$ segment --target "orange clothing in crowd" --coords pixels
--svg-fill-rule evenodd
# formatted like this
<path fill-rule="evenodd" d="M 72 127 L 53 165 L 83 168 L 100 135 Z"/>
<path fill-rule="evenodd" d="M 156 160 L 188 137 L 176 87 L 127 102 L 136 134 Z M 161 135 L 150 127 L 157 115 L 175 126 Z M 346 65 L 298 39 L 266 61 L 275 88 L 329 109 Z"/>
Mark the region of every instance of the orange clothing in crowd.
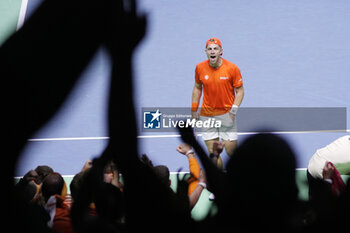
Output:
<path fill-rule="evenodd" d="M 189 185 L 188 190 L 188 197 L 194 191 L 198 183 L 198 180 L 200 172 L 200 167 L 196 158 L 194 157 L 190 158 L 189 159 L 189 167 L 191 176 L 188 180 Z"/>
<path fill-rule="evenodd" d="M 203 85 L 203 101 L 201 109 L 200 115 L 205 116 L 213 116 L 222 115 L 228 112 L 231 108 L 234 102 L 235 97 L 235 93 L 234 89 L 243 85 L 242 77 L 239 68 L 234 64 L 225 59 L 221 58 L 222 60 L 222 64 L 220 67 L 216 68 L 211 67 L 208 59 L 198 64 L 197 65 L 195 71 L 195 83 Z"/>
<path fill-rule="evenodd" d="M 65 198 L 61 196 L 57 195 L 55 195 L 56 199 L 56 212 L 53 221 L 52 232 L 55 233 L 74 233 L 73 228 L 70 217 L 70 210 L 68 206 L 64 203 Z"/>

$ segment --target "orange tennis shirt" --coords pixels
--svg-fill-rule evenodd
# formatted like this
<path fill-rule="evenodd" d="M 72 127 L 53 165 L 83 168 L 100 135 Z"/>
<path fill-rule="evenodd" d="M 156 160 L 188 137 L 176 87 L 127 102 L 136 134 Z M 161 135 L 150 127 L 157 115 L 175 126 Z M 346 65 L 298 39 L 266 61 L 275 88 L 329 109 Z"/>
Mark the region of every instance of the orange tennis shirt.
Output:
<path fill-rule="evenodd" d="M 235 96 L 235 88 L 239 87 L 243 85 L 242 77 L 239 68 L 234 64 L 225 59 L 221 58 L 222 60 L 222 64 L 220 67 L 216 68 L 211 67 L 208 59 L 198 64 L 197 65 L 195 71 L 195 82 L 198 84 L 202 84 L 203 88 L 203 101 L 200 113 L 200 115 L 205 116 L 213 116 L 222 115 L 228 112 L 231 108 L 234 102 Z"/>

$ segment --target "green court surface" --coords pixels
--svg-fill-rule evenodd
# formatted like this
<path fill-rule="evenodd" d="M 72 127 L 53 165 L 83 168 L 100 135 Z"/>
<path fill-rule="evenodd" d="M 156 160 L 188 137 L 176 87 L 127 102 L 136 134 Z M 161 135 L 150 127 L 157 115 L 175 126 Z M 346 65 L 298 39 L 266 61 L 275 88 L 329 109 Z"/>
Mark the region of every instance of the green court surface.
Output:
<path fill-rule="evenodd" d="M 1 0 L 0 3 L 0 45 L 12 34 L 16 31 L 17 27 L 18 20 L 22 2 L 22 0 Z"/>

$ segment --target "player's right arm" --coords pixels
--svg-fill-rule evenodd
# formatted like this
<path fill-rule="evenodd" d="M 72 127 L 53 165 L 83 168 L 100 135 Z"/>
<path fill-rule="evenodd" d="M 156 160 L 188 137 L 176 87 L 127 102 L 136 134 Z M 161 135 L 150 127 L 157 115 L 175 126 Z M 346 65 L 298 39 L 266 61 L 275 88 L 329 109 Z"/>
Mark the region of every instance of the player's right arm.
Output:
<path fill-rule="evenodd" d="M 191 105 L 192 118 L 199 120 L 199 115 L 198 110 L 197 112 L 199 106 L 200 100 L 202 93 L 202 84 L 198 83 L 195 82 L 195 83 L 192 94 L 192 107 Z"/>

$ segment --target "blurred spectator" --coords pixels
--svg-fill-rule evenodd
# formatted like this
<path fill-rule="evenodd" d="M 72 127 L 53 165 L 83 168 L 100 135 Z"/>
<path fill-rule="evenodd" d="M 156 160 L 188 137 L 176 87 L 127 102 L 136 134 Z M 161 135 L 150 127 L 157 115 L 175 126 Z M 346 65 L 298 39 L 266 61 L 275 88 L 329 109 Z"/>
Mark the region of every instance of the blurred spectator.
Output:
<path fill-rule="evenodd" d="M 37 198 L 41 185 L 43 179 L 49 174 L 53 172 L 53 169 L 50 167 L 45 165 L 41 165 L 36 167 L 35 170 L 31 170 L 26 173 L 19 181 L 15 186 L 15 194 L 17 200 L 19 198 L 27 203 L 34 199 Z"/>
<path fill-rule="evenodd" d="M 322 174 L 324 166 L 325 166 L 326 162 L 332 162 L 335 167 L 339 172 L 341 174 L 350 174 L 350 135 L 346 135 L 339 138 L 335 140 L 326 146 L 317 150 L 314 154 L 309 161 L 308 168 L 308 173 L 315 178 L 323 178 Z"/>
<path fill-rule="evenodd" d="M 90 159 L 88 159 L 83 166 L 84 167 L 80 170 L 83 172 L 91 168 L 93 163 L 92 164 L 92 160 Z"/>
<path fill-rule="evenodd" d="M 113 161 L 109 161 L 106 165 L 104 169 L 104 182 L 109 183 L 110 183 L 121 190 L 122 192 L 123 188 L 123 183 L 122 185 L 120 174 L 114 162 Z"/>
<path fill-rule="evenodd" d="M 35 168 L 36 173 L 37 171 L 38 176 L 36 180 L 36 183 L 40 185 L 47 175 L 48 175 L 54 172 L 54 171 L 50 166 L 44 165 L 40 165 Z"/>
<path fill-rule="evenodd" d="M 335 140 L 328 145 L 322 148 L 318 149 L 309 161 L 307 172 L 307 177 L 309 185 L 309 199 L 317 202 L 321 202 L 325 200 L 330 198 L 330 191 L 335 195 L 339 195 L 344 189 L 345 185 L 341 178 L 341 174 L 345 175 L 350 173 L 350 136 L 346 135 L 339 138 Z M 323 181 L 328 183 L 321 182 Z"/>
<path fill-rule="evenodd" d="M 40 188 L 41 187 L 37 184 L 38 176 L 37 172 L 34 170 L 30 170 L 23 176 L 15 186 L 14 192 L 15 194 L 16 200 L 20 200 L 26 202 L 24 203 L 28 203 L 33 200 L 38 193 Z"/>
<path fill-rule="evenodd" d="M 300 202 L 297 197 L 298 191 L 295 174 L 296 166 L 296 161 L 294 153 L 292 149 L 284 139 L 274 134 L 258 134 L 249 137 L 239 146 L 227 165 L 227 169 L 228 183 L 227 187 L 232 196 L 226 199 L 226 204 L 223 214 L 227 222 L 230 219 L 235 219 L 233 226 L 229 227 L 245 230 L 267 232 L 276 232 L 299 231 L 303 226 L 304 203 Z"/>
<path fill-rule="evenodd" d="M 191 210 L 195 206 L 198 201 L 203 190 L 207 187 L 205 175 L 204 171 L 200 169 L 198 162 L 194 156 L 194 152 L 191 147 L 186 144 L 181 144 L 175 149 L 180 153 L 186 155 L 189 161 L 190 171 L 190 178 L 186 179 L 187 184 L 188 182 L 188 187 L 183 187 L 187 189 L 187 193 L 189 200 L 189 205 Z M 144 163 L 151 167 L 156 176 L 159 180 L 161 184 L 165 186 L 170 187 L 171 183 L 170 174 L 168 167 L 164 165 L 160 165 L 154 166 L 152 162 L 147 155 L 143 154 L 141 158 Z M 179 183 L 180 186 L 183 185 L 181 180 Z"/>
<path fill-rule="evenodd" d="M 175 149 L 178 151 L 178 152 L 186 156 L 188 160 L 189 166 L 190 177 L 188 180 L 189 185 L 188 190 L 188 195 L 190 195 L 195 189 L 198 183 L 199 176 L 200 172 L 200 167 L 198 162 L 195 156 L 195 154 L 191 146 L 190 146 L 185 143 L 180 145 Z"/>
<path fill-rule="evenodd" d="M 64 204 L 65 197 L 67 193 L 67 190 L 65 182 L 62 176 L 59 173 L 55 172 L 45 177 L 43 181 L 41 189 L 41 192 L 45 202 L 45 207 L 50 214 L 51 218 L 47 225 L 52 228 L 52 232 L 59 233 L 67 233 L 74 232 L 70 217 L 70 211 L 68 206 Z"/>
<path fill-rule="evenodd" d="M 153 171 L 159 179 L 159 180 L 163 185 L 168 186 L 170 187 L 171 183 L 170 174 L 168 167 L 163 165 L 158 165 L 153 167 Z"/>
<path fill-rule="evenodd" d="M 118 232 L 126 230 L 125 221 L 125 214 L 124 207 L 123 194 L 119 188 L 110 183 L 102 183 L 97 191 L 96 189 L 95 199 L 96 211 L 98 216 L 99 217 L 95 220 L 99 222 L 96 225 L 96 232 L 100 231 L 103 232 Z"/>
<path fill-rule="evenodd" d="M 88 174 L 89 169 L 87 169 L 85 170 L 80 172 L 75 175 L 72 180 L 70 184 L 70 191 L 73 202 L 78 196 L 78 193 L 80 189 L 84 178 L 85 178 L 86 174 L 87 172 Z"/>
<path fill-rule="evenodd" d="M 218 206 L 218 215 L 213 219 L 202 222 L 208 231 L 268 232 L 297 232 L 302 230 L 304 226 L 304 221 L 305 203 L 299 201 L 297 197 L 298 190 L 296 184 L 295 175 L 296 163 L 294 153 L 286 141 L 276 135 L 270 134 L 259 134 L 251 136 L 242 143 L 237 149 L 229 161 L 226 168 L 227 174 L 220 171 L 210 160 L 194 137 L 192 130 L 183 128 L 179 130 L 184 141 L 194 147 L 207 173 L 208 184 L 215 195 L 215 200 Z"/>

